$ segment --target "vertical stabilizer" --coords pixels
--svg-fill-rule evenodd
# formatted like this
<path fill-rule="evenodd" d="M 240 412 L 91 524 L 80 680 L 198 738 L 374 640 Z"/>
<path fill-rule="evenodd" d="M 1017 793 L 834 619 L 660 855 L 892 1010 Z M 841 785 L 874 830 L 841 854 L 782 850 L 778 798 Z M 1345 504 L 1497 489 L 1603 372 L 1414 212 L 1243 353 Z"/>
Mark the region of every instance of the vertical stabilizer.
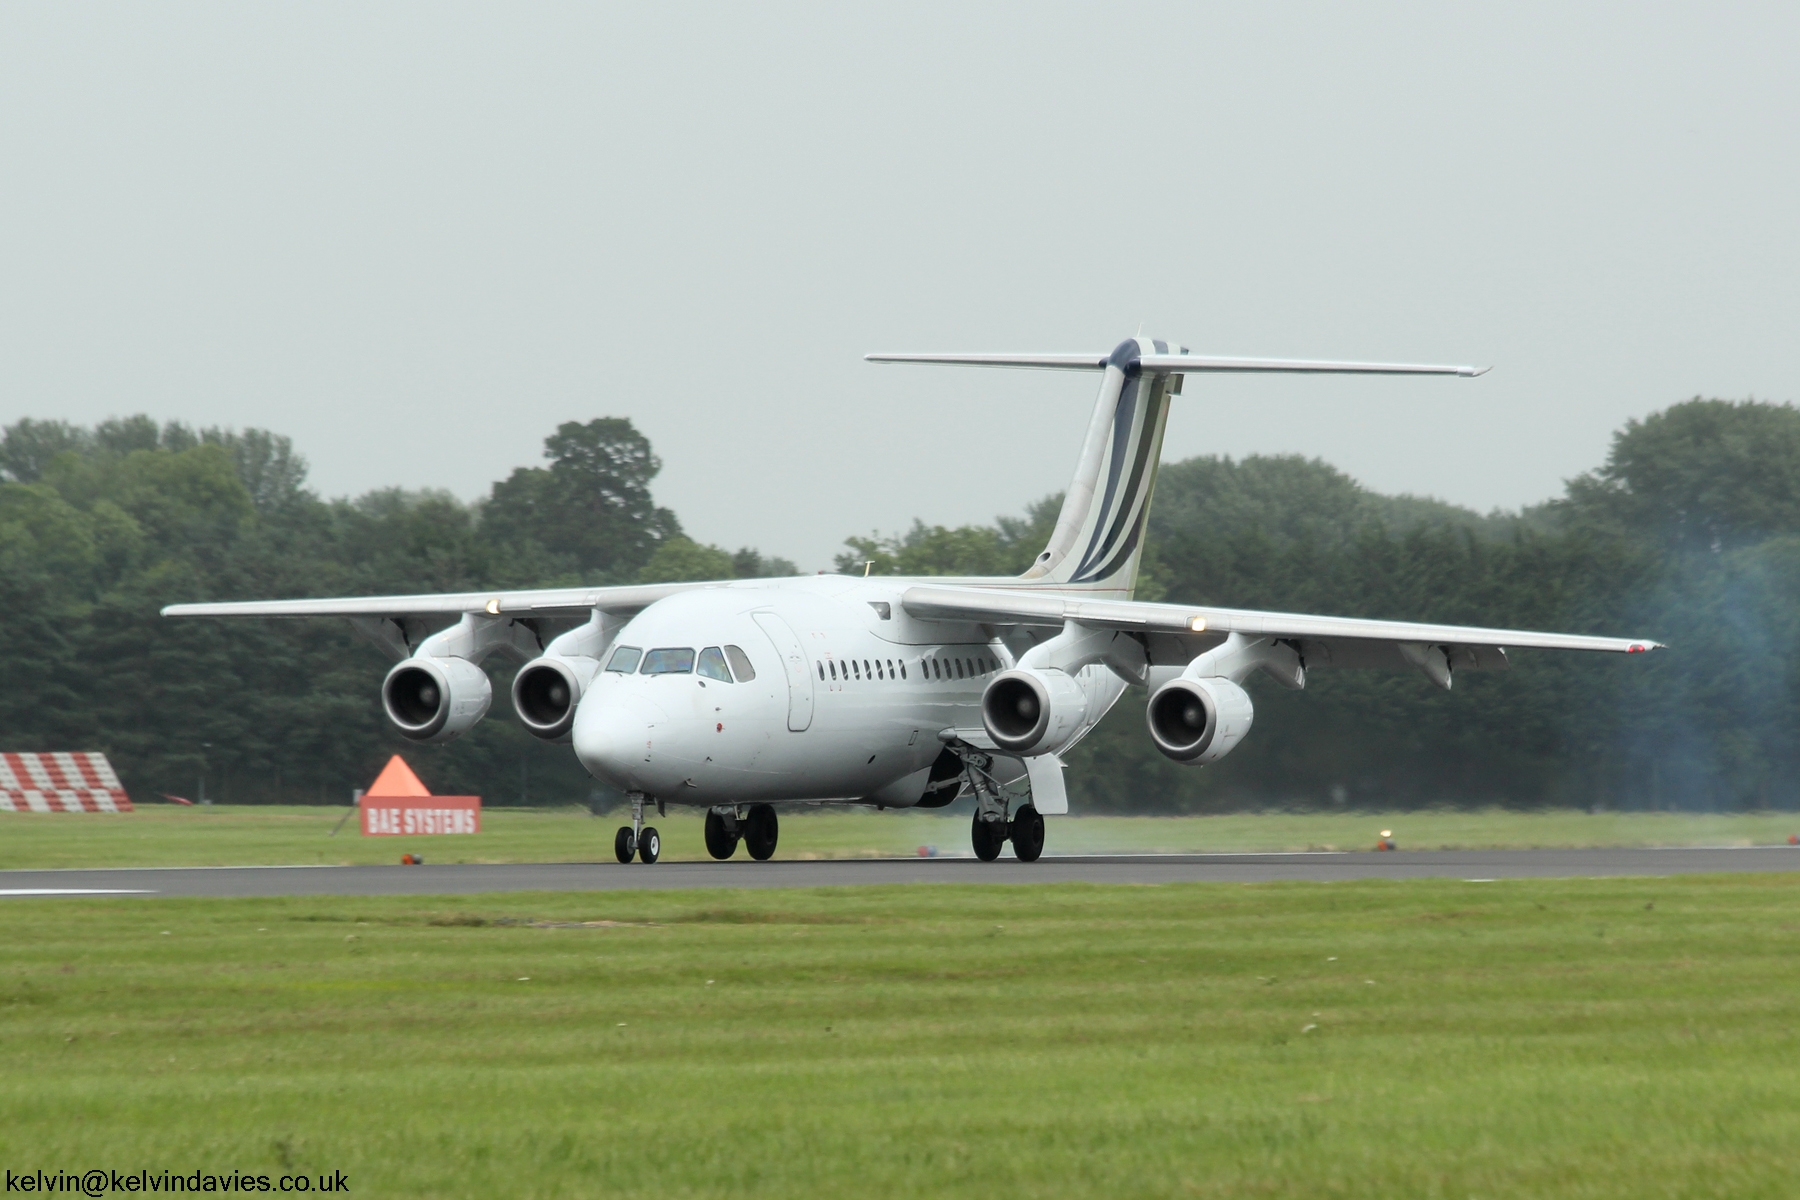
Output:
<path fill-rule="evenodd" d="M 1131 599 L 1136 584 L 1150 502 L 1158 470 L 1170 396 L 1179 392 L 1182 375 L 1142 367 L 1141 356 L 1171 354 L 1164 342 L 1134 339 L 1120 343 L 1107 360 L 1092 421 L 1050 543 L 1022 578 L 1035 583 L 1089 591 L 1112 598 Z"/>

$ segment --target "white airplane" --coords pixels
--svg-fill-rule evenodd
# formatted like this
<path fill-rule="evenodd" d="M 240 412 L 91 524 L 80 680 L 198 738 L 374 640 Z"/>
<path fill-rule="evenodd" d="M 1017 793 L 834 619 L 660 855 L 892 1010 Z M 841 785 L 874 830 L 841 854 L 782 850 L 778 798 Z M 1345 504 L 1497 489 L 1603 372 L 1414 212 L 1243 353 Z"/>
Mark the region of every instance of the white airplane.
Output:
<path fill-rule="evenodd" d="M 614 837 L 618 861 L 656 862 L 661 838 L 644 820 L 646 804 L 704 808 L 706 848 L 718 860 L 732 857 L 741 839 L 757 861 L 775 853 L 779 828 L 774 805 L 847 801 L 893 809 L 937 807 L 973 795 L 972 849 L 991 862 L 1009 840 L 1019 860 L 1036 861 L 1045 845 L 1044 816 L 1068 812 L 1061 759 L 1133 684 L 1148 687 L 1147 732 L 1164 756 L 1195 767 L 1222 759 L 1250 732 L 1255 707 L 1243 683 L 1258 671 L 1291 690 L 1304 687 L 1310 671 L 1355 668 L 1415 669 L 1446 690 L 1458 671 L 1506 669 L 1510 647 L 1636 653 L 1658 648 L 1655 641 L 1264 612 L 1132 600 L 1170 400 L 1189 373 L 1272 372 L 1479 376 L 1488 368 L 1201 357 L 1137 338 L 1103 354 L 872 354 L 869 361 L 1084 370 L 1102 374 L 1097 405 L 1053 534 L 1029 570 L 1017 578 L 819 576 L 657 585 L 172 605 L 165 617 L 342 617 L 396 659 L 380 690 L 388 719 L 410 740 L 444 743 L 468 731 L 489 711 L 492 687 L 481 663 L 498 650 L 526 659 L 511 688 L 517 718 L 538 738 L 570 744 L 589 773 L 627 794 L 633 821 Z"/>

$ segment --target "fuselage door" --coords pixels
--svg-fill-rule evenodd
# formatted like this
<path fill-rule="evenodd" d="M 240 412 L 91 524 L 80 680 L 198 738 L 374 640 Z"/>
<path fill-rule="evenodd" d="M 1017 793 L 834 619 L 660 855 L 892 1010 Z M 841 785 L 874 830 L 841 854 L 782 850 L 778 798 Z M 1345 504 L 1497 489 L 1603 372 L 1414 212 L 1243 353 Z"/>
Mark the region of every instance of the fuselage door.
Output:
<path fill-rule="evenodd" d="M 806 663 L 802 643 L 789 624 L 773 612 L 761 611 L 752 614 L 757 623 L 769 637 L 783 663 L 787 679 L 789 703 L 788 712 L 788 729 L 796 732 L 808 730 L 813 712 L 813 680 Z"/>

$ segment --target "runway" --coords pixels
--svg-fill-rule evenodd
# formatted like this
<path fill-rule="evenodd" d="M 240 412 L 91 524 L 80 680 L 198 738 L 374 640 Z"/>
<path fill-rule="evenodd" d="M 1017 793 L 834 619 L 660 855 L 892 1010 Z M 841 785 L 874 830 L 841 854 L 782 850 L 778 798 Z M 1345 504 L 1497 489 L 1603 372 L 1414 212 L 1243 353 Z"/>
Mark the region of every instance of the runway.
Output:
<path fill-rule="evenodd" d="M 838 887 L 860 885 L 1089 883 L 1151 885 L 1179 883 L 1451 878 L 1485 882 L 1517 878 L 1594 877 L 1800 871 L 1800 848 L 1714 848 L 1084 856 L 1046 857 L 1033 865 L 1006 858 L 992 864 L 970 859 L 904 859 L 632 864 L 551 864 L 100 869 L 0 871 L 0 901 L 86 896 L 229 897 L 470 894 L 527 891 L 595 892 L 657 889 Z"/>

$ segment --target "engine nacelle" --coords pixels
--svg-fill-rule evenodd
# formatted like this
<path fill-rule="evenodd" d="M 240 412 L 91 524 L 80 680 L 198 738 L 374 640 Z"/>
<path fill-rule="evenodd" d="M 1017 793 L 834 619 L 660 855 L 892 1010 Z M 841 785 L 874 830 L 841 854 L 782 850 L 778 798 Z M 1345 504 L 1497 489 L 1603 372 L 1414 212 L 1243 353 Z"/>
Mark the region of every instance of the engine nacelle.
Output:
<path fill-rule="evenodd" d="M 1190 765 L 1203 765 L 1225 757 L 1250 730 L 1254 713 L 1252 701 L 1243 688 L 1223 678 L 1192 678 L 1182 675 L 1153 692 L 1147 707 L 1147 722 L 1151 736 L 1160 751 L 1174 761 Z"/>
<path fill-rule="evenodd" d="M 1088 715 L 1088 697 L 1075 679 L 1061 671 L 1014 668 L 1001 673 L 985 688 L 981 705 L 984 727 L 997 746 L 1011 754 L 1030 756 L 1061 751 L 1080 733 Z"/>
<path fill-rule="evenodd" d="M 568 663 L 558 658 L 541 657 L 528 663 L 515 675 L 511 690 L 513 706 L 521 722 L 533 735 L 546 740 L 561 741 L 569 738 L 577 707 L 584 689 L 584 680 Z"/>
<path fill-rule="evenodd" d="M 403 735 L 415 741 L 447 742 L 470 730 L 488 711 L 492 698 L 491 683 L 484 670 L 465 659 L 452 657 L 413 657 L 399 662 L 390 670 L 382 686 L 382 699 L 388 717 Z"/>

